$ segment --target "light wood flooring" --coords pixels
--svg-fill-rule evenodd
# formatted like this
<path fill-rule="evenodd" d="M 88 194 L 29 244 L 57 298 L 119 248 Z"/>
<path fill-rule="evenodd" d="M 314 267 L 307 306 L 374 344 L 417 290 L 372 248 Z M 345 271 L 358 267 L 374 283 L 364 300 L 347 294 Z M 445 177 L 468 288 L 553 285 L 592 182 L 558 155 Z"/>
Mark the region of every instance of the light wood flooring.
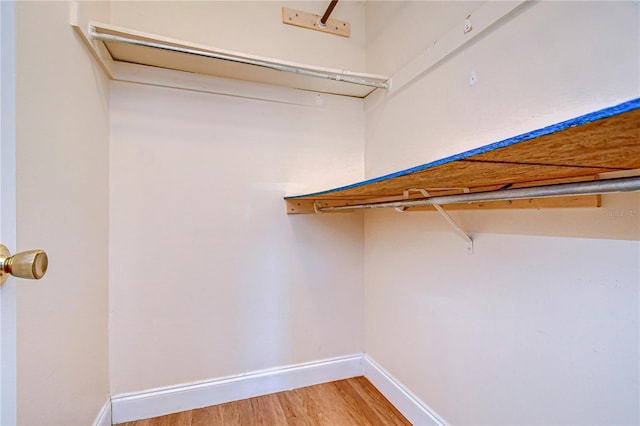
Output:
<path fill-rule="evenodd" d="M 126 423 L 122 426 L 160 426 L 261 425 L 269 426 L 282 425 L 310 426 L 321 425 L 341 426 L 358 425 L 412 425 L 365 377 L 358 377 L 242 400 L 183 412 L 155 418 Z"/>

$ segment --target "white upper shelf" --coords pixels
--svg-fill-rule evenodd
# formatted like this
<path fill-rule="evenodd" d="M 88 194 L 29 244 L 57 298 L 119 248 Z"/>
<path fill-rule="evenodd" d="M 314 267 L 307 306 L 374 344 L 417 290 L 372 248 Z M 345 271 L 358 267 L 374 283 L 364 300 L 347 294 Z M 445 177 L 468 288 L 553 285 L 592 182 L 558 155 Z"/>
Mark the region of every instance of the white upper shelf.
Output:
<path fill-rule="evenodd" d="M 112 61 L 139 64 L 167 69 L 176 70 L 237 80 L 241 80 L 324 93 L 363 98 L 378 88 L 387 89 L 389 78 L 385 76 L 361 73 L 296 63 L 242 53 L 178 40 L 101 23 L 91 22 L 85 35 L 97 58 L 108 68 L 107 62 Z"/>

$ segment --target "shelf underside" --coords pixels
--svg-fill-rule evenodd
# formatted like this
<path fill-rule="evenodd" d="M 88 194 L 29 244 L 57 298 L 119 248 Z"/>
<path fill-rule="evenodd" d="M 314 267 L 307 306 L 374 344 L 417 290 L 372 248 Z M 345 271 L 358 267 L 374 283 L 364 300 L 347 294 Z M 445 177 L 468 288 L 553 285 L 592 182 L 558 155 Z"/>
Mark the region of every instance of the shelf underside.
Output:
<path fill-rule="evenodd" d="M 285 198 L 289 214 L 314 213 L 314 202 L 317 207 L 350 205 L 371 202 L 404 200 L 404 191 L 417 188 L 426 189 L 431 196 L 471 192 L 491 191 L 500 189 L 538 186 L 548 184 L 596 180 L 600 174 L 640 169 L 640 98 L 614 107 L 606 109 L 444 159 L 389 175 L 347 186 L 317 193 Z M 595 195 L 548 198 L 449 205 L 448 209 L 578 207 L 599 207 L 599 197 Z M 411 192 L 409 198 L 424 198 L 419 192 Z M 429 209 L 433 207 L 416 207 L 415 209 Z"/>
<path fill-rule="evenodd" d="M 287 72 L 251 64 L 235 62 L 234 58 L 240 61 L 254 61 L 279 67 L 291 68 L 321 74 L 327 74 L 346 79 L 352 78 L 378 83 L 387 83 L 388 77 L 296 63 L 231 51 L 126 29 L 110 25 L 92 22 L 91 26 L 96 35 L 114 36 L 134 42 L 151 43 L 168 47 L 187 50 L 194 53 L 186 53 L 155 47 L 150 47 L 114 41 L 102 40 L 111 59 L 115 61 L 138 64 L 230 79 L 247 81 L 317 92 L 364 98 L 376 88 L 343 80 L 339 81 L 306 75 L 295 72 Z M 204 56 L 209 54 L 224 56 L 231 59 L 220 59 Z"/>

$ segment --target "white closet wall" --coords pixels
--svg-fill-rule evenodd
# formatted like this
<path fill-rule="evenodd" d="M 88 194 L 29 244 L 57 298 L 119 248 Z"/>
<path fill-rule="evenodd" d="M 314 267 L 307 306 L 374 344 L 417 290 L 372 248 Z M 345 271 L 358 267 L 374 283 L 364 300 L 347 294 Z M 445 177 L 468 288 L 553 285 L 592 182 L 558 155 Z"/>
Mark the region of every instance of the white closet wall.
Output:
<path fill-rule="evenodd" d="M 16 111 L 17 250 L 43 248 L 48 252 L 50 263 L 46 276 L 40 281 L 15 280 L 10 284 L 16 292 L 16 336 L 17 389 L 3 389 L 3 393 L 16 392 L 18 425 L 91 424 L 109 396 L 108 373 L 107 306 L 108 294 L 109 146 L 109 82 L 69 25 L 69 2 L 16 2 Z M 87 5 L 98 19 L 108 19 L 108 3 L 93 2 Z M 12 337 L 3 334 L 3 345 Z"/>
<path fill-rule="evenodd" d="M 575 210 L 455 212 L 451 215 L 475 239 L 475 253 L 469 257 L 462 242 L 437 213 L 372 212 L 365 214 L 366 352 L 451 424 L 632 424 L 640 422 L 638 361 L 640 261 L 640 197 L 636 193 L 603 197 L 602 209 Z M 638 2 L 542 2 L 526 4 L 398 93 L 367 104 L 365 164 L 367 178 L 420 164 L 639 96 Z M 367 72 L 392 72 L 418 53 L 433 46 L 447 30 L 464 27 L 464 18 L 482 5 L 444 2 L 367 2 Z M 477 79 L 470 85 L 472 71 Z"/>
<path fill-rule="evenodd" d="M 189 90 L 107 80 L 69 23 L 70 2 L 17 2 L 16 98 L 18 249 L 46 248 L 52 261 L 46 279 L 17 286 L 18 424 L 90 424 L 110 394 L 121 394 L 365 352 L 451 424 L 619 424 L 640 422 L 639 376 L 640 195 L 603 196 L 603 208 L 590 210 L 458 212 L 452 215 L 476 240 L 472 257 L 436 213 L 381 213 L 286 216 L 282 196 L 329 188 L 422 163 L 639 96 L 639 2 L 546 2 L 528 3 L 399 92 L 363 100 L 262 87 L 254 98 L 245 83 L 237 83 L 240 97 L 207 93 L 196 76 Z M 281 6 L 322 13 L 328 2 L 126 2 L 82 3 L 93 19 L 179 39 L 298 62 L 391 75 L 415 57 L 483 6 L 480 2 L 340 2 L 333 16 L 351 22 L 352 37 L 347 39 L 281 24 Z"/>
<path fill-rule="evenodd" d="M 364 119 L 362 100 L 303 92 L 287 99 L 304 100 L 300 105 L 117 82 L 111 84 L 110 262 L 110 358 L 111 392 L 118 394 L 227 376 L 363 352 L 363 220 L 361 215 L 342 215 L 295 218 L 285 215 L 283 195 L 363 179 Z M 280 24 L 280 3 L 266 2 L 112 3 L 113 24 L 245 51 L 299 60 L 305 59 L 298 39 L 306 39 L 308 51 L 323 51 L 318 63 L 329 66 L 339 57 L 350 56 L 349 65 L 363 65 L 364 51 L 352 40 Z M 361 4 L 348 4 L 334 12 L 354 20 L 362 19 Z M 324 3 L 297 4 L 311 11 Z M 288 89 L 273 89 L 271 98 L 277 98 Z M 265 12 L 257 23 L 251 10 Z M 335 43 L 336 49 L 324 49 L 325 43 Z M 205 28 L 209 38 L 201 37 Z M 268 48 L 261 44 L 269 38 Z"/>

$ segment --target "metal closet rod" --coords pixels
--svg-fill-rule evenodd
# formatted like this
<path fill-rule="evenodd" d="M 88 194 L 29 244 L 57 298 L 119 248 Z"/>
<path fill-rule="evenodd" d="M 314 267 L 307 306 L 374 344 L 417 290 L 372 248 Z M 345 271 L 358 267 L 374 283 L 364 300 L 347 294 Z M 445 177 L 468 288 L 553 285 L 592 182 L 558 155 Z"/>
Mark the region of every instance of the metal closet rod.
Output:
<path fill-rule="evenodd" d="M 361 204 L 345 206 L 317 207 L 317 211 L 324 212 L 369 209 L 415 207 L 434 205 L 459 204 L 477 202 L 537 198 L 543 198 L 578 195 L 590 195 L 610 193 L 640 191 L 640 177 L 627 177 L 595 181 L 559 184 L 532 187 L 450 195 L 432 197 L 425 199 Z"/>
<path fill-rule="evenodd" d="M 91 37 L 96 40 L 121 43 L 170 51 L 194 55 L 256 66 L 303 75 L 337 81 L 342 81 L 353 84 L 377 88 L 389 89 L 389 84 L 385 82 L 378 82 L 341 74 L 323 72 L 310 70 L 292 66 L 283 65 L 265 61 L 239 57 L 193 49 L 174 46 L 153 42 L 106 34 L 98 33 L 92 28 L 91 33 Z"/>

